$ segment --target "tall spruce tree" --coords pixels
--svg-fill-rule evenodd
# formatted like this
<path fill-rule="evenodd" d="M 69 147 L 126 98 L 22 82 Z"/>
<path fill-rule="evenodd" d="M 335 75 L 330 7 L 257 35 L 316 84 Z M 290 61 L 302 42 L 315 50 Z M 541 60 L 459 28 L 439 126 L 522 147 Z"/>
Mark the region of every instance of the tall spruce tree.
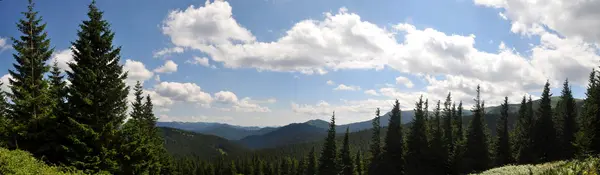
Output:
<path fill-rule="evenodd" d="M 355 162 L 354 162 L 356 166 L 355 165 L 356 169 L 356 174 L 359 175 L 363 175 L 365 174 L 364 170 L 364 166 L 360 150 L 358 150 L 355 157 Z"/>
<path fill-rule="evenodd" d="M 576 152 L 576 148 L 574 146 L 575 136 L 578 131 L 577 120 L 576 118 L 577 116 L 575 100 L 572 95 L 571 89 L 567 78 L 563 85 L 563 89 L 561 93 L 561 107 L 560 105 L 561 111 L 560 115 L 562 119 L 562 137 L 561 143 L 562 149 L 562 154 L 561 159 L 568 159 L 573 158 Z"/>
<path fill-rule="evenodd" d="M 444 103 L 443 116 L 443 124 L 442 122 L 443 128 L 443 144 L 446 150 L 447 155 L 448 153 L 452 153 L 454 148 L 453 129 L 453 117 L 452 104 L 451 93 L 448 93 L 447 97 Z M 449 163 L 451 162 L 446 162 Z"/>
<path fill-rule="evenodd" d="M 558 145 L 560 144 L 556 138 L 557 137 L 556 130 L 552 116 L 551 97 L 552 95 L 549 88 L 550 84 L 546 82 L 540 101 L 540 106 L 538 109 L 535 124 L 533 147 L 536 152 L 537 160 L 539 162 L 545 162 L 559 159 L 558 158 Z"/>
<path fill-rule="evenodd" d="M 515 155 L 516 161 L 520 164 L 529 164 L 534 162 L 533 152 L 533 148 L 532 132 L 533 121 L 532 116 L 529 115 L 528 112 L 529 105 L 525 96 L 524 95 L 518 112 L 518 118 L 516 122 L 514 138 L 514 148 L 516 151 Z"/>
<path fill-rule="evenodd" d="M 456 108 L 456 112 L 454 116 L 454 123 L 455 136 L 454 138 L 456 143 L 464 138 L 463 129 L 463 123 L 462 118 L 463 112 L 462 101 L 460 101 L 458 107 Z"/>
<path fill-rule="evenodd" d="M 425 113 L 423 107 L 424 103 L 421 95 L 418 102 L 416 102 L 414 111 L 415 111 L 414 118 L 410 127 L 410 131 L 407 137 L 407 150 L 405 159 L 406 161 L 406 174 L 419 174 L 421 173 L 426 174 L 431 170 L 429 164 L 428 154 L 430 153 L 428 142 L 427 131 L 427 124 L 425 118 Z"/>
<path fill-rule="evenodd" d="M 317 173 L 317 169 L 318 165 L 317 164 L 317 160 L 316 156 L 315 149 L 313 146 L 307 158 L 307 167 L 305 175 L 316 175 Z"/>
<path fill-rule="evenodd" d="M 432 166 L 431 169 L 433 172 L 433 174 L 446 174 L 446 163 L 447 157 L 446 155 L 447 151 L 444 142 L 443 134 L 444 130 L 443 130 L 441 114 L 442 113 L 440 105 L 441 101 L 440 103 L 439 99 L 433 112 L 433 115 L 430 121 L 430 134 L 431 138 L 429 143 L 430 151 L 430 155 L 426 157 L 430 157 L 429 164 Z"/>
<path fill-rule="evenodd" d="M 347 128 L 344 136 L 342 149 L 341 152 L 341 159 L 342 171 L 342 175 L 354 175 L 355 173 L 355 169 L 354 165 L 350 151 L 349 134 L 349 128 Z"/>
<path fill-rule="evenodd" d="M 575 146 L 577 150 L 577 155 L 586 155 L 592 153 L 598 153 L 600 148 L 598 145 L 598 140 L 600 140 L 598 136 L 595 132 L 597 127 L 596 122 L 596 114 L 598 114 L 599 107 L 598 105 L 600 98 L 599 88 L 599 83 L 598 79 L 596 75 L 596 71 L 594 68 L 590 74 L 588 85 L 586 92 L 586 96 L 579 120 L 578 121 L 580 128 L 576 135 L 575 142 Z"/>
<path fill-rule="evenodd" d="M 386 174 L 399 175 L 404 173 L 404 148 L 403 150 L 404 144 L 403 131 L 401 125 L 401 116 L 400 105 L 397 99 L 392 110 L 388 126 L 387 133 L 385 137 L 383 149 L 384 151 L 383 155 L 384 167 Z"/>
<path fill-rule="evenodd" d="M 509 110 L 508 97 L 505 97 L 504 102 L 501 106 L 501 115 L 497 122 L 496 131 L 496 136 L 494 148 L 495 157 L 495 166 L 502 166 L 507 164 L 512 163 L 512 154 L 510 144 L 508 126 L 508 120 Z"/>
<path fill-rule="evenodd" d="M 49 86 L 47 80 L 44 79 L 44 75 L 49 71 L 49 67 L 46 63 L 50 58 L 53 51 L 50 47 L 50 42 L 45 31 L 46 24 L 42 22 L 42 18 L 38 16 L 38 12 L 34 11 L 34 3 L 29 0 L 27 11 L 22 13 L 25 17 L 17 22 L 17 28 L 23 35 L 18 38 L 12 38 L 13 44 L 12 46 L 16 52 L 13 56 L 16 62 L 13 65 L 15 70 L 8 70 L 12 78 L 9 81 L 11 92 L 9 95 L 11 101 L 9 118 L 12 122 L 9 129 L 12 137 L 10 148 L 16 148 L 28 151 L 38 158 L 43 157 L 50 153 L 45 147 L 46 135 L 43 124 L 47 120 L 51 117 L 52 109 L 52 103 L 49 92 Z"/>
<path fill-rule="evenodd" d="M 10 122 L 8 118 L 9 112 L 9 108 L 8 104 L 4 90 L 0 89 L 0 147 L 3 147 L 7 146 L 10 139 L 8 131 L 8 129 Z M 0 87 L 4 86 L 4 82 L 0 81 Z"/>
<path fill-rule="evenodd" d="M 381 139 L 380 132 L 381 134 L 380 117 L 380 110 L 381 109 L 377 108 L 376 113 L 376 115 L 372 122 L 372 135 L 370 145 L 370 151 L 371 155 L 370 162 L 368 169 L 369 174 L 379 174 L 383 173 L 381 166 Z"/>
<path fill-rule="evenodd" d="M 122 124 L 126 116 L 128 88 L 124 82 L 127 76 L 119 62 L 120 58 L 120 47 L 114 48 L 112 44 L 114 33 L 110 30 L 108 22 L 102 19 L 103 14 L 96 6 L 95 0 L 89 5 L 88 20 L 83 21 L 78 32 L 78 39 L 72 43 L 74 47 L 72 49 L 74 62 L 68 64 L 72 70 L 67 72 L 68 78 L 71 84 L 67 89 L 69 94 L 68 99 L 71 132 L 69 134 L 71 145 L 68 153 L 64 155 L 69 160 L 67 164 L 91 173 L 100 171 L 117 172 L 119 165 L 117 161 L 118 147 L 118 137 L 117 130 Z"/>
<path fill-rule="evenodd" d="M 66 127 L 68 123 L 68 114 L 67 116 L 68 107 L 66 103 L 67 92 L 66 91 L 66 83 L 57 62 L 55 61 L 51 69 L 50 74 L 48 77 L 49 81 L 49 94 L 51 99 L 52 107 L 50 117 L 43 121 L 45 136 L 45 144 L 40 148 L 45 152 L 43 160 L 44 160 L 48 163 L 55 164 L 61 164 L 65 162 L 64 156 L 62 154 L 66 150 L 62 149 L 68 145 L 66 136 L 70 129 Z"/>
<path fill-rule="evenodd" d="M 477 94 L 475 99 L 475 103 L 472 110 L 473 114 L 473 117 L 469 124 L 469 126 L 467 130 L 465 148 L 466 151 L 463 158 L 464 164 L 467 168 L 467 171 L 472 172 L 472 171 L 477 172 L 485 170 L 490 167 L 490 161 L 488 139 L 486 133 L 486 128 L 484 120 L 484 115 L 483 106 L 482 102 L 480 98 L 480 86 L 478 85 L 476 90 Z"/>
<path fill-rule="evenodd" d="M 326 175 L 337 174 L 339 173 L 338 164 L 337 159 L 338 161 L 337 150 L 336 142 L 335 138 L 336 132 L 335 126 L 336 128 L 335 121 L 335 111 L 332 116 L 328 132 L 319 160 L 318 171 L 317 173 L 320 175 Z"/>

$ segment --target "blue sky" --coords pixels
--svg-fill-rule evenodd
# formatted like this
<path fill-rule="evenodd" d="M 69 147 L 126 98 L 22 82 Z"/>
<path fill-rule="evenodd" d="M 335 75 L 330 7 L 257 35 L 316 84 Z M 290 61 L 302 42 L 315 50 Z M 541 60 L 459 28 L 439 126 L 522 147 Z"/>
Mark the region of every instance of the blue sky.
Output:
<path fill-rule="evenodd" d="M 169 1 L 149 0 L 142 3 L 135 1 L 102 0 L 97 3 L 116 34 L 114 44 L 122 47 L 121 62 L 130 75 L 127 84 L 143 80 L 146 93 L 152 96 L 157 104 L 155 110 L 161 121 L 200 121 L 263 126 L 278 125 L 315 119 L 328 119 L 334 110 L 340 124 L 372 119 L 376 107 L 389 110 L 394 99 L 399 99 L 403 109 L 410 110 L 420 94 L 435 101 L 444 99 L 448 92 L 452 92 L 454 101 L 463 101 L 467 106 L 471 104 L 476 84 L 481 84 L 486 105 L 496 105 L 507 95 L 512 102 L 518 102 L 523 95 L 538 96 L 546 80 L 551 82 L 554 94 L 559 94 L 562 81 L 569 77 L 576 97 L 583 98 L 588 73 L 598 65 L 597 43 L 600 39 L 600 32 L 581 29 L 600 27 L 599 14 L 585 7 L 598 4 L 594 2 L 579 3 L 570 1 L 535 4 L 524 0 L 408 0 L 404 1 L 388 0 L 374 1 L 358 0 L 235 0 L 227 1 L 173 0 Z M 87 6 L 91 1 L 66 0 L 60 1 L 38 1 L 35 8 L 43 18 L 55 52 L 52 59 L 63 65 L 71 59 L 69 47 L 75 39 L 79 24 L 86 19 Z M 13 61 L 10 37 L 20 36 L 14 24 L 23 16 L 19 13 L 26 10 L 26 1 L 5 0 L 0 2 L 0 54 L 0 75 L 5 82 Z"/>

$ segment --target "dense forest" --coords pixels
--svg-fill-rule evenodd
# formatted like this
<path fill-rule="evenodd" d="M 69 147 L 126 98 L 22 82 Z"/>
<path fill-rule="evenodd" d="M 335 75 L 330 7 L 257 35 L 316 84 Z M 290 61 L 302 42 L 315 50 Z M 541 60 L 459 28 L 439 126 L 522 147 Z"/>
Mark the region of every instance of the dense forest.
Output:
<path fill-rule="evenodd" d="M 270 128 L 259 136 L 237 137 L 238 141 L 166 127 L 157 127 L 157 118 L 153 113 L 153 103 L 149 95 L 144 95 L 141 81 L 131 88 L 125 84 L 127 74 L 120 63 L 120 47 L 112 45 L 115 34 L 94 1 L 89 5 L 88 18 L 80 24 L 72 49 L 74 60 L 64 72 L 57 67 L 57 63 L 47 64 L 53 50 L 45 29 L 46 25 L 34 9 L 34 3 L 30 0 L 28 9 L 16 27 L 23 35 L 12 39 L 14 51 L 14 68 L 8 71 L 12 77 L 7 83 L 11 92 L 0 92 L 0 159 L 4 159 L 3 154 L 21 155 L 25 151 L 54 170 L 81 172 L 87 174 L 174 174 L 197 175 L 230 174 L 259 175 L 342 175 L 460 174 L 475 173 L 507 165 L 537 164 L 562 160 L 583 160 L 600 154 L 600 89 L 600 74 L 595 70 L 591 71 L 585 99 L 580 102 L 573 97 L 568 80 L 564 81 L 560 96 L 552 97 L 549 81 L 544 85 L 540 100 L 535 101 L 524 95 L 519 105 L 511 105 L 507 96 L 500 107 L 486 108 L 478 86 L 474 88 L 474 105 L 468 109 L 460 102 L 453 101 L 450 92 L 444 101 L 430 101 L 422 97 L 416 100 L 411 122 L 403 123 L 403 112 L 397 99 L 390 112 L 375 109 L 371 128 L 358 131 L 336 125 L 334 110 L 326 127 L 316 121 L 309 121 L 312 125 L 295 124 L 277 129 Z M 127 97 L 131 90 L 136 98 L 129 102 Z M 382 128 L 382 113 L 389 117 Z M 3 172 L 0 167 L 0 174 L 12 174 L 16 172 Z"/>

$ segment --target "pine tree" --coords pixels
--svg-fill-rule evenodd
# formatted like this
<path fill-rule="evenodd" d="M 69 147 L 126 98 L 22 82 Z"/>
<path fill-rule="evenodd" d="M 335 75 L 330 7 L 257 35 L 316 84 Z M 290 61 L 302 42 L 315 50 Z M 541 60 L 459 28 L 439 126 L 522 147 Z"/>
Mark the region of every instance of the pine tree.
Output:
<path fill-rule="evenodd" d="M 432 167 L 431 168 L 434 174 L 446 174 L 446 162 L 447 158 L 446 155 L 447 151 L 444 144 L 443 131 L 444 131 L 441 122 L 441 112 L 440 103 L 439 99 L 433 112 L 433 115 L 430 121 L 430 132 L 431 140 L 429 145 L 430 149 L 430 154 L 428 157 L 430 158 L 429 163 Z"/>
<path fill-rule="evenodd" d="M 338 174 L 339 172 L 338 165 L 337 148 L 335 138 L 336 133 L 335 128 L 336 127 L 335 122 L 335 113 L 333 113 L 331 120 L 330 127 L 328 131 L 328 134 L 325 140 L 325 142 L 319 159 L 318 172 L 316 172 L 320 175 L 325 175 Z"/>
<path fill-rule="evenodd" d="M 23 35 L 16 39 L 12 37 L 13 43 L 12 47 L 17 51 L 13 56 L 16 62 L 14 65 L 14 70 L 9 70 L 9 74 L 13 77 L 9 81 L 10 87 L 12 92 L 9 96 L 11 101 L 9 118 L 12 122 L 9 129 L 12 137 L 10 148 L 15 148 L 25 150 L 31 152 L 36 158 L 45 157 L 49 152 L 44 146 L 47 137 L 42 124 L 51 117 L 52 107 L 48 82 L 44 79 L 44 75 L 49 71 L 49 66 L 45 63 L 50 58 L 53 51 L 50 47 L 50 42 L 45 31 L 46 24 L 42 22 L 42 18 L 38 16 L 38 12 L 33 11 L 34 3 L 29 0 L 28 9 L 24 14 L 24 19 L 19 20 L 17 24 L 18 29 Z"/>
<path fill-rule="evenodd" d="M 354 165 L 350 151 L 350 145 L 348 136 L 349 134 L 349 128 L 347 128 L 346 131 L 343 142 L 343 146 L 341 151 L 342 167 L 342 174 L 345 175 L 354 175 L 355 173 Z"/>
<path fill-rule="evenodd" d="M 237 171 L 235 163 L 232 161 L 229 166 L 226 170 L 225 175 L 237 175 Z"/>
<path fill-rule="evenodd" d="M 454 148 L 453 123 L 453 115 L 452 108 L 451 93 L 448 93 L 446 100 L 444 103 L 443 116 L 443 144 L 446 150 L 445 152 L 448 153 L 452 153 Z M 448 164 L 451 162 L 447 162 Z"/>
<path fill-rule="evenodd" d="M 531 136 L 533 120 L 529 114 L 528 116 L 528 109 L 529 105 L 528 104 L 525 95 L 523 98 L 519 110 L 518 118 L 516 122 L 514 138 L 516 154 L 515 153 L 516 161 L 520 164 L 526 164 L 533 163 L 534 157 L 533 159 L 532 134 Z"/>
<path fill-rule="evenodd" d="M 383 173 L 381 166 L 381 138 L 380 134 L 381 130 L 380 121 L 380 112 L 379 108 L 377 108 L 376 113 L 376 117 L 373 119 L 372 124 L 372 135 L 370 145 L 370 149 L 371 155 L 370 164 L 368 170 L 369 174 L 379 174 Z"/>
<path fill-rule="evenodd" d="M 127 76 L 119 62 L 120 47 L 114 49 L 112 42 L 114 35 L 109 28 L 109 23 L 101 18 L 103 13 L 98 10 L 94 1 L 89 5 L 88 20 L 84 21 L 78 33 L 78 39 L 73 43 L 74 47 L 72 50 L 74 62 L 68 64 L 73 71 L 67 71 L 68 78 L 71 84 L 67 90 L 69 94 L 68 99 L 69 110 L 71 132 L 69 136 L 71 145 L 68 153 L 64 155 L 69 160 L 67 164 L 91 173 L 102 171 L 115 172 L 120 168 L 117 161 L 118 147 L 118 140 L 117 128 L 121 126 L 126 116 L 128 88 L 124 82 Z"/>
<path fill-rule="evenodd" d="M 462 119 L 463 109 L 462 105 L 462 101 L 460 101 L 458 107 L 454 116 L 455 116 L 453 121 L 454 121 L 455 138 L 454 136 L 455 142 L 457 142 L 462 139 L 464 138 L 463 129 L 462 125 L 463 125 Z"/>
<path fill-rule="evenodd" d="M 598 99 L 600 99 L 600 93 L 598 93 L 599 87 L 599 82 L 596 76 L 596 70 L 592 70 L 592 72 L 590 73 L 588 85 L 586 92 L 586 96 L 579 121 L 578 121 L 580 128 L 576 135 L 575 142 L 575 146 L 577 150 L 577 154 L 581 156 L 586 155 L 592 153 L 598 153 L 600 148 L 600 147 L 593 145 L 598 145 L 596 141 L 598 137 L 595 132 L 597 127 L 595 119 L 599 109 L 598 103 Z"/>
<path fill-rule="evenodd" d="M 540 102 L 540 106 L 537 112 L 537 119 L 535 120 L 534 141 L 533 147 L 537 154 L 535 155 L 538 157 L 537 162 L 545 162 L 559 159 L 558 158 L 558 147 L 559 143 L 556 138 L 557 137 L 554 122 L 552 118 L 552 113 L 551 100 L 550 98 L 552 95 L 549 88 L 550 85 L 548 81 L 544 87 Z"/>
<path fill-rule="evenodd" d="M 406 165 L 406 174 L 421 174 L 419 173 L 427 174 L 426 172 L 430 171 L 429 163 L 428 155 L 430 152 L 428 142 L 427 128 L 427 124 L 425 118 L 425 113 L 423 107 L 423 100 L 421 95 L 418 102 L 416 102 L 414 112 L 415 110 L 415 115 L 411 125 L 407 140 Z"/>
<path fill-rule="evenodd" d="M 487 129 L 485 125 L 484 118 L 483 104 L 480 98 L 480 86 L 478 85 L 476 90 L 477 94 L 474 106 L 472 110 L 473 114 L 473 118 L 470 122 L 467 130 L 465 150 L 466 150 L 463 159 L 465 166 L 471 171 L 479 172 L 485 170 L 489 168 L 490 162 L 490 158 L 488 148 L 488 139 L 486 133 L 485 133 Z"/>
<path fill-rule="evenodd" d="M 383 151 L 384 149 L 383 157 L 385 170 L 386 174 L 399 175 L 404 173 L 404 155 L 403 157 L 404 148 L 403 150 L 404 144 L 403 131 L 401 125 L 401 116 L 400 105 L 397 99 L 391 112 L 391 116 L 389 121 L 387 133 L 385 137 Z"/>
<path fill-rule="evenodd" d="M 6 98 L 6 92 L 4 92 L 1 88 L 0 90 L 0 147 L 6 147 L 9 141 L 9 136 L 8 129 L 10 122 L 8 118 L 9 112 L 9 105 Z M 0 87 L 3 86 L 4 82 L 0 81 Z"/>
<path fill-rule="evenodd" d="M 562 112 L 560 114 L 563 123 L 562 128 L 562 138 L 561 143 L 562 149 L 562 153 L 561 159 L 570 159 L 575 155 L 576 149 L 574 146 L 575 136 L 578 131 L 577 124 L 577 116 L 575 100 L 572 95 L 571 89 L 568 83 L 568 78 L 564 83 L 562 92 L 561 97 L 561 105 L 560 107 Z"/>
<path fill-rule="evenodd" d="M 317 173 L 317 168 L 318 168 L 316 155 L 314 146 L 313 148 L 312 146 L 311 152 L 310 150 L 308 157 L 307 158 L 307 166 L 306 175 L 316 175 Z"/>
<path fill-rule="evenodd" d="M 356 154 L 355 158 L 356 170 L 356 174 L 359 175 L 364 175 L 364 168 L 363 161 L 362 159 L 360 150 L 358 150 L 358 152 Z"/>
<path fill-rule="evenodd" d="M 505 97 L 504 103 L 501 106 L 501 117 L 497 120 L 496 134 L 496 138 L 494 150 L 495 156 L 494 155 L 495 161 L 495 166 L 502 166 L 507 164 L 512 163 L 512 158 L 510 144 L 508 126 L 508 114 L 509 110 L 508 101 L 508 97 Z"/>

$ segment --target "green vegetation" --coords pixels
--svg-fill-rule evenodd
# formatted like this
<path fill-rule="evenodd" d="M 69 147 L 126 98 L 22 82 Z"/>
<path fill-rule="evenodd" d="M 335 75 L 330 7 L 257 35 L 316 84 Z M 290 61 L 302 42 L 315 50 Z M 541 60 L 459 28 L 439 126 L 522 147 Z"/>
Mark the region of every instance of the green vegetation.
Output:
<path fill-rule="evenodd" d="M 81 175 L 85 174 L 76 170 L 67 170 L 64 168 L 49 166 L 40 161 L 36 159 L 28 152 L 20 150 L 16 150 L 10 151 L 4 148 L 0 148 L 0 174 L 6 174 L 25 175 L 29 174 L 48 175 Z"/>
<path fill-rule="evenodd" d="M 589 158 L 582 160 L 560 161 L 551 162 L 533 165 L 529 164 L 523 165 L 512 165 L 491 169 L 478 174 L 483 175 L 502 175 L 506 174 L 519 175 L 527 175 L 531 174 L 538 175 L 567 175 L 596 174 L 600 174 L 600 159 L 596 158 Z"/>

